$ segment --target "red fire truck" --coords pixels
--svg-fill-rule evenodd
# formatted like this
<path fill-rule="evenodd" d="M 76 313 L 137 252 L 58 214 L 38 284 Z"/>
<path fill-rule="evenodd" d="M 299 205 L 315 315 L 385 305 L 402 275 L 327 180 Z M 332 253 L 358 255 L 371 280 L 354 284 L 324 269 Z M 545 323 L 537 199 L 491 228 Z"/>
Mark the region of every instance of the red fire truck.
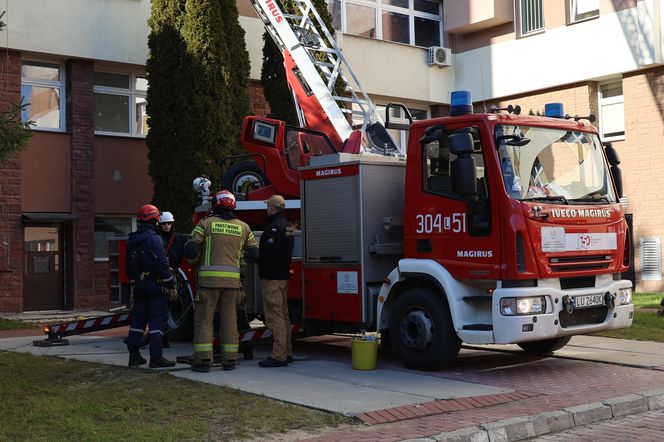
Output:
<path fill-rule="evenodd" d="M 564 118 L 560 105 L 546 106 L 551 117 L 524 116 L 501 112 L 474 114 L 468 101 L 456 103 L 452 97 L 452 116 L 412 123 L 406 157 L 338 153 L 311 157 L 307 165 L 299 167 L 302 234 L 302 290 L 291 293 L 291 302 L 301 305 L 302 326 L 309 334 L 378 330 L 407 367 L 434 370 L 454 360 L 462 342 L 473 344 L 517 344 L 528 352 L 541 353 L 563 348 L 571 336 L 631 326 L 633 313 L 631 282 L 620 277 L 629 265 L 630 255 L 625 218 L 619 200 L 621 186 L 616 151 L 601 144 L 595 127 L 581 119 Z M 243 141 L 255 149 L 283 151 L 288 131 L 301 131 L 266 119 L 248 117 Z"/>

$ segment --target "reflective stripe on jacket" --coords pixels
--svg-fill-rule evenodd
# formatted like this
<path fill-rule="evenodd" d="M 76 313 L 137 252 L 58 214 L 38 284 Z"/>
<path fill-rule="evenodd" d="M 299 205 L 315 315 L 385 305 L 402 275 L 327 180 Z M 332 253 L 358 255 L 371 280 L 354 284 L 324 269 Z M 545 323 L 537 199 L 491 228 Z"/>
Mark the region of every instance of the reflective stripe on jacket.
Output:
<path fill-rule="evenodd" d="M 199 222 L 192 232 L 191 240 L 201 244 L 201 251 L 198 261 L 198 284 L 203 287 L 240 288 L 240 269 L 242 259 L 245 249 L 258 247 L 252 232 L 247 224 L 237 219 L 223 219 L 216 216 L 211 216 Z"/>

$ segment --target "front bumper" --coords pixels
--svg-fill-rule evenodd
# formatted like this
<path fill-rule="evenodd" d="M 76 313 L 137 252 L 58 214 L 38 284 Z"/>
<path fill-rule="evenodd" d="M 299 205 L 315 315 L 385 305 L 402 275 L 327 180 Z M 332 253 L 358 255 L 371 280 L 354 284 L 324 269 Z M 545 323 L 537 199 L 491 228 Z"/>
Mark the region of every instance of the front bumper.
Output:
<path fill-rule="evenodd" d="M 630 281 L 620 280 L 611 282 L 600 287 L 566 290 L 544 287 L 502 288 L 496 289 L 493 294 L 493 303 L 492 310 L 494 339 L 496 344 L 505 344 L 550 339 L 565 336 L 591 333 L 628 327 L 632 325 L 634 307 L 632 303 L 622 305 L 594 307 L 584 309 L 578 308 L 571 313 L 565 312 L 564 297 L 573 297 L 585 295 L 604 294 L 608 293 L 617 296 L 618 290 L 631 287 Z M 532 297 L 533 296 L 545 296 L 547 303 L 546 312 L 542 314 L 532 314 L 517 316 L 505 316 L 501 314 L 500 303 L 502 298 Z"/>

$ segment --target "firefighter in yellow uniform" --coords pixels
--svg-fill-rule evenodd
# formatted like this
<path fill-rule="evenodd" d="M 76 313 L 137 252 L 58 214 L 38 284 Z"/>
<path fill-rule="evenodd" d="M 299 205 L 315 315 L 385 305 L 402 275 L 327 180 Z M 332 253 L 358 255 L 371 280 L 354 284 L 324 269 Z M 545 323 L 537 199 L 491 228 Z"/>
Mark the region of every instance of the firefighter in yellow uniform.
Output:
<path fill-rule="evenodd" d="M 213 319 L 216 309 L 220 311 L 220 337 L 222 352 L 222 364 L 224 370 L 232 370 L 236 366 L 238 347 L 238 334 L 236 309 L 241 296 L 240 263 L 243 258 L 249 263 L 255 262 L 258 257 L 258 247 L 253 234 L 247 224 L 235 218 L 233 211 L 236 207 L 235 197 L 230 191 L 222 190 L 213 196 L 211 215 L 199 222 L 192 232 L 192 236 L 185 248 L 185 253 L 192 264 L 197 264 L 197 286 L 195 302 L 194 333 L 194 359 L 192 370 L 200 372 L 209 372 L 213 359 Z"/>

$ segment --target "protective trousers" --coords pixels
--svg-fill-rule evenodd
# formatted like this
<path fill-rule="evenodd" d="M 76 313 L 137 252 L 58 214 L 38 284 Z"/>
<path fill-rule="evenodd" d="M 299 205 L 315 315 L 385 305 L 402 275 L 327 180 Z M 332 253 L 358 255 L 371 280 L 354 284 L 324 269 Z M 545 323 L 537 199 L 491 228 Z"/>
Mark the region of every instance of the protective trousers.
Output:
<path fill-rule="evenodd" d="M 288 286 L 288 280 L 275 280 L 261 279 L 261 287 L 266 325 L 272 331 L 273 337 L 273 341 L 272 358 L 279 361 L 285 361 L 288 356 L 292 356 L 291 327 L 288 312 L 287 292 Z"/>
<path fill-rule="evenodd" d="M 127 346 L 129 350 L 139 349 L 146 324 L 149 326 L 150 357 L 155 360 L 162 357 L 162 333 L 161 328 L 164 322 L 167 320 L 169 301 L 167 297 L 163 295 L 152 296 L 149 300 L 135 298 L 132 310 L 132 314 L 127 341 Z"/>
<path fill-rule="evenodd" d="M 212 288 L 198 287 L 196 292 L 194 326 L 194 364 L 213 364 L 213 327 L 214 313 L 218 309 L 220 313 L 220 341 L 222 352 L 222 365 L 234 365 L 237 359 L 238 345 L 237 317 L 236 312 L 238 300 L 240 296 L 240 290 L 229 288 Z"/>

